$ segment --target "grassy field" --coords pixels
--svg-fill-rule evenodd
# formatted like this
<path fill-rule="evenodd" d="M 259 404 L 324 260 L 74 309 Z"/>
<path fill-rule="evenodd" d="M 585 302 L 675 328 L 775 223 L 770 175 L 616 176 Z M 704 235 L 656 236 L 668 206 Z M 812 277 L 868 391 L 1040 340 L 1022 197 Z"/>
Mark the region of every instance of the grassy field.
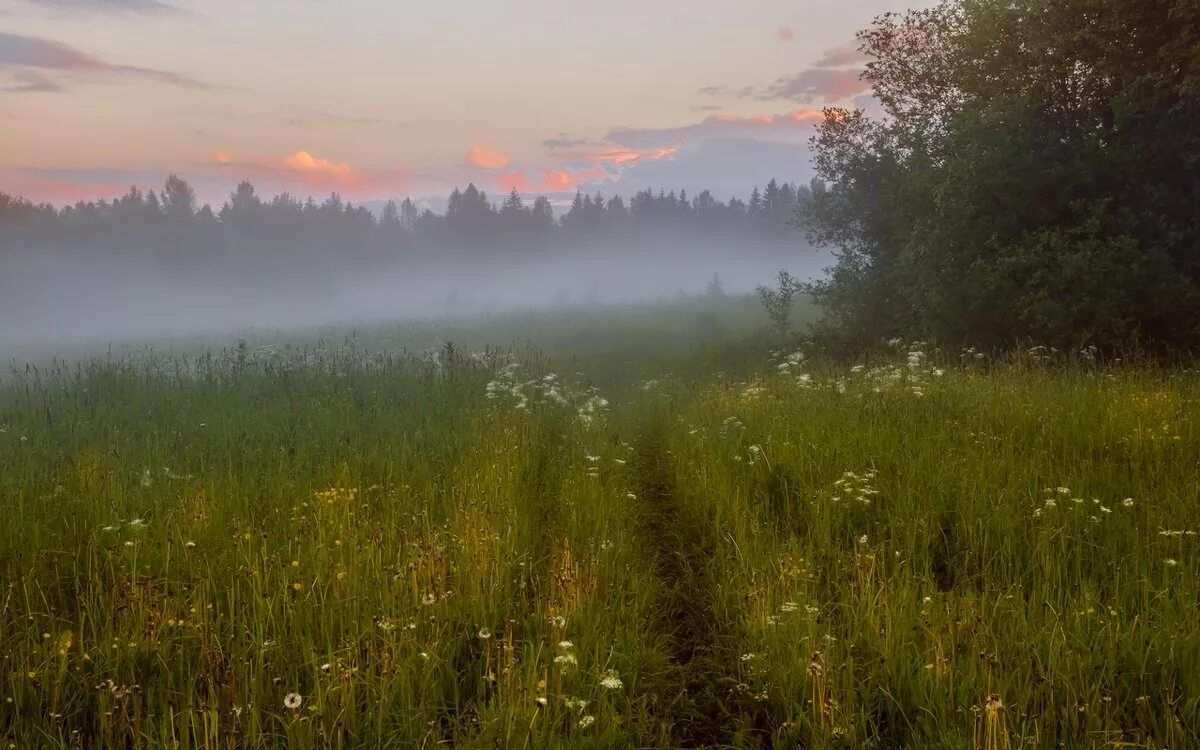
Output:
<path fill-rule="evenodd" d="M 15 369 L 0 381 L 0 735 L 5 747 L 416 747 L 828 747 L 835 748 L 1200 747 L 1200 379 L 1191 369 L 1109 363 L 1039 351 L 999 357 L 905 346 L 856 363 L 774 348 L 752 300 L 652 309 L 410 327 L 375 326 L 332 344 L 263 335 L 240 346 L 203 353 L 192 342 L 164 356 L 145 351 Z M 410 355 L 448 337 L 456 346 Z"/>

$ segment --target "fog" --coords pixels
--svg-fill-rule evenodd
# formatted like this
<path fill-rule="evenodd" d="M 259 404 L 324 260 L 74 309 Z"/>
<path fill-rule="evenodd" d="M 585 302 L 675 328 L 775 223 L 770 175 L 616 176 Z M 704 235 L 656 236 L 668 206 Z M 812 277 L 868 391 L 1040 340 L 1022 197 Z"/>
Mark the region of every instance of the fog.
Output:
<path fill-rule="evenodd" d="M 0 351 L 33 351 L 96 345 L 152 337 L 233 332 L 245 329 L 307 327 L 312 325 L 452 316 L 651 301 L 705 293 L 715 275 L 725 293 L 748 293 L 786 267 L 801 278 L 820 274 L 828 259 L 803 245 L 762 244 L 739 247 L 716 243 L 683 247 L 647 244 L 588 247 L 588 252 L 547 252 L 535 257 L 509 252 L 443 264 L 383 263 L 320 268 L 281 268 L 277 272 L 226 274 L 223 269 L 186 272 L 121 257 L 61 257 L 29 251 L 6 259 L 0 279 Z"/>
<path fill-rule="evenodd" d="M 528 206 L 514 193 L 500 206 L 472 186 L 452 194 L 444 214 L 417 211 L 410 201 L 387 205 L 380 216 L 332 196 L 322 204 L 281 196 L 262 202 L 245 182 L 218 212 L 196 206 L 187 184 L 172 177 L 159 197 L 134 189 L 121 200 L 56 209 L 0 196 L 0 352 L 48 352 L 155 338 L 327 325 L 643 302 L 709 293 L 714 282 L 727 295 L 750 292 L 785 267 L 801 279 L 820 275 L 831 259 L 811 248 L 791 223 L 797 203 L 811 198 L 811 188 L 774 183 L 747 203 L 642 192 L 634 196 L 627 210 L 621 197 L 580 197 L 558 218 L 543 197 Z"/>

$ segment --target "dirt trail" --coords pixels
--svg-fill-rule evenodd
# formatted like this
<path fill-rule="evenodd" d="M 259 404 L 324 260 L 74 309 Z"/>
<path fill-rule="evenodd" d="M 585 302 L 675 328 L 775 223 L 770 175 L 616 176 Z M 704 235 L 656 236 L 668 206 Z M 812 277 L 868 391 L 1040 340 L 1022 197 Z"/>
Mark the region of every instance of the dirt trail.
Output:
<path fill-rule="evenodd" d="M 654 423 L 646 427 L 637 442 L 636 469 L 641 536 L 661 589 L 660 600 L 649 627 L 666 637 L 672 668 L 660 687 L 659 718 L 670 723 L 675 743 L 680 747 L 692 748 L 757 746 L 759 742 L 749 738 L 756 736 L 769 743 L 769 733 L 754 731 L 766 726 L 764 709 L 739 692 L 735 675 L 739 654 L 737 634 L 716 612 L 711 566 L 718 531 L 700 511 L 677 497 L 662 424 Z"/>

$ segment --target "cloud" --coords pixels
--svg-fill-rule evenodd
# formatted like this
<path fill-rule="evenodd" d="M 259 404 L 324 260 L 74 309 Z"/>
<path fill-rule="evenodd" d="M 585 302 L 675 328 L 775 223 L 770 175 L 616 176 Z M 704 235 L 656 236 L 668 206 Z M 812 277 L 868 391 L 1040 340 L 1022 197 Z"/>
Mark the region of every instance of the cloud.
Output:
<path fill-rule="evenodd" d="M 871 85 L 861 79 L 860 71 L 853 69 L 840 69 L 812 68 L 801 72 L 793 76 L 783 76 L 758 95 L 759 100 L 786 99 L 799 102 L 832 101 L 847 99 L 870 90 Z"/>
<path fill-rule="evenodd" d="M 736 88 L 732 88 L 723 86 L 707 86 L 699 89 L 699 93 L 706 96 L 730 96 L 742 98 L 749 98 L 755 95 L 756 89 L 752 86 L 744 86 Z"/>
<path fill-rule="evenodd" d="M 506 154 L 483 145 L 476 145 L 467 153 L 467 162 L 473 166 L 488 169 L 502 169 L 506 167 L 510 164 L 509 158 Z"/>
<path fill-rule="evenodd" d="M 274 183 L 272 187 L 285 189 L 298 186 L 363 195 L 372 195 L 404 189 L 409 184 L 408 174 L 396 169 L 380 170 L 358 168 L 344 162 L 339 162 L 316 156 L 307 151 L 300 150 L 283 157 L 239 156 L 229 152 L 216 152 L 198 165 L 229 177 L 263 181 Z"/>
<path fill-rule="evenodd" d="M 32 69 L 82 76 L 110 76 L 145 79 L 187 88 L 204 89 L 209 87 L 200 81 L 168 71 L 134 66 L 113 64 L 60 43 L 40 38 L 0 32 L 0 71 L 13 70 L 20 72 Z"/>
<path fill-rule="evenodd" d="M 579 185 L 587 183 L 599 183 L 615 179 L 619 176 L 618 172 L 609 170 L 599 166 L 582 166 L 564 169 L 546 169 L 532 174 L 524 170 L 515 170 L 494 176 L 494 183 L 496 187 L 506 192 L 515 188 L 518 192 L 547 193 L 559 193 L 575 190 Z"/>
<path fill-rule="evenodd" d="M 762 186 L 772 178 L 786 181 L 807 182 L 812 176 L 809 149 L 802 143 L 764 141 L 751 137 L 707 139 L 683 146 L 669 159 L 640 162 L 621 172 L 618 191 L 626 196 L 643 189 L 687 190 L 692 196 L 707 188 L 721 201 L 736 195 L 745 199 L 754 185 Z"/>
<path fill-rule="evenodd" d="M 778 40 L 783 43 L 789 43 L 793 41 L 795 37 L 793 30 L 787 26 L 780 26 L 777 30 L 776 35 Z"/>
<path fill-rule="evenodd" d="M 0 87 L 0 92 L 11 93 L 59 93 L 65 91 L 64 87 L 59 83 L 47 77 L 37 73 L 26 71 L 20 71 L 12 76 L 13 83 Z"/>
<path fill-rule="evenodd" d="M 534 189 L 527 176 L 523 171 L 518 170 L 495 175 L 495 183 L 498 188 L 505 191 L 509 191 L 514 189 L 520 192 L 528 192 Z"/>
<path fill-rule="evenodd" d="M 549 149 L 566 149 L 575 148 L 583 146 L 596 146 L 603 145 L 591 139 L 570 137 L 565 134 L 560 133 L 558 137 L 547 139 L 542 142 L 543 146 Z"/>
<path fill-rule="evenodd" d="M 744 136 L 775 140 L 800 141 L 807 138 L 810 126 L 823 118 L 821 111 L 814 109 L 797 109 L 783 114 L 751 116 L 714 115 L 694 124 L 670 128 L 642 129 L 623 127 L 615 128 L 608 133 L 607 140 L 629 149 L 663 149 L 676 148 L 682 144 L 707 138 Z"/>
<path fill-rule="evenodd" d="M 174 5 L 160 0 L 25 0 L 27 4 L 63 11 L 80 11 L 102 13 L 161 14 L 173 14 L 184 13 L 181 9 Z"/>
<path fill-rule="evenodd" d="M 847 100 L 871 90 L 871 85 L 861 79 L 862 66 L 868 58 L 854 46 L 847 45 L 829 50 L 813 65 L 793 75 L 782 76 L 767 87 L 744 86 L 737 88 L 722 86 L 707 86 L 698 90 L 700 94 L 708 96 L 723 96 L 764 101 L 777 100 L 789 100 L 801 103 L 826 103 Z M 780 39 L 784 41 L 783 32 L 791 29 L 780 28 Z"/>
<path fill-rule="evenodd" d="M 822 58 L 815 63 L 813 67 L 824 68 L 832 68 L 854 66 L 860 66 L 869 60 L 868 56 L 859 50 L 856 45 L 848 45 L 836 48 L 827 51 Z"/>

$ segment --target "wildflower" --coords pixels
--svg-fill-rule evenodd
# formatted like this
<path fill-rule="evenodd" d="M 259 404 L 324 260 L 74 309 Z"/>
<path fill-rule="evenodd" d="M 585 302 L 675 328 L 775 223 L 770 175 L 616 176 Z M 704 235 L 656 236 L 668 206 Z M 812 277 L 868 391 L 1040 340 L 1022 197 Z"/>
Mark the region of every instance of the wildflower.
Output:
<path fill-rule="evenodd" d="M 574 644 L 568 640 L 564 640 L 557 644 L 558 648 L 563 650 L 568 651 L 574 648 Z"/>
<path fill-rule="evenodd" d="M 302 705 L 303 699 L 298 693 L 288 693 L 284 699 L 284 706 L 289 709 L 294 710 L 298 709 Z"/>
<path fill-rule="evenodd" d="M 623 688 L 623 682 L 619 677 L 617 672 L 610 670 L 605 672 L 599 684 L 603 687 L 610 690 L 617 690 Z"/>
<path fill-rule="evenodd" d="M 579 719 L 578 724 L 579 728 L 585 729 L 591 726 L 595 721 L 595 717 L 591 715 L 584 715 Z"/>
<path fill-rule="evenodd" d="M 477 635 L 479 639 L 483 640 L 487 640 L 491 638 L 492 634 L 490 630 L 485 627 L 479 630 Z"/>
<path fill-rule="evenodd" d="M 867 534 L 863 534 L 858 540 L 859 544 L 864 545 L 868 544 L 868 536 Z"/>
<path fill-rule="evenodd" d="M 331 663 L 326 663 L 322 665 L 321 664 L 320 669 L 322 673 L 327 674 L 331 671 L 332 666 Z"/>
<path fill-rule="evenodd" d="M 989 712 L 993 713 L 1003 709 L 1003 704 L 999 695 L 994 693 L 989 696 L 984 708 Z"/>
<path fill-rule="evenodd" d="M 565 654 L 558 655 L 553 659 L 554 663 L 566 668 L 577 665 L 578 661 L 575 655 L 571 653 L 567 653 Z"/>
<path fill-rule="evenodd" d="M 187 541 L 184 546 L 188 549 L 192 549 L 196 547 L 196 543 L 193 541 Z"/>
<path fill-rule="evenodd" d="M 1174 558 L 1169 558 L 1163 561 L 1169 567 L 1175 567 L 1178 563 Z"/>
<path fill-rule="evenodd" d="M 1122 502 L 1122 506 L 1128 508 L 1133 506 L 1134 502 L 1133 498 L 1125 498 Z"/>

